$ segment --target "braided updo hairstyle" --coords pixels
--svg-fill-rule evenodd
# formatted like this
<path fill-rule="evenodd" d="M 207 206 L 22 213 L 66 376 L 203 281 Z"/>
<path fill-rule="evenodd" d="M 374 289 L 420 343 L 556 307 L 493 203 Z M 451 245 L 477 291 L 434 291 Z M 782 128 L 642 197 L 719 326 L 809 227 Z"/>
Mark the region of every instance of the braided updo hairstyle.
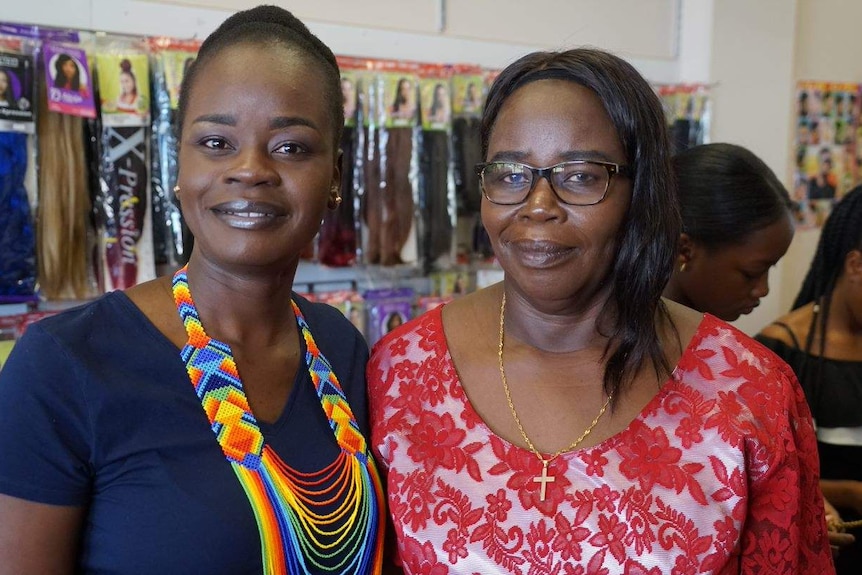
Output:
<path fill-rule="evenodd" d="M 823 298 L 829 298 L 842 271 L 847 254 L 853 250 L 862 250 L 862 186 L 858 186 L 846 194 L 834 207 L 823 228 L 814 258 L 798 295 L 793 305 L 794 309 Z"/>
<path fill-rule="evenodd" d="M 332 51 L 290 12 L 279 7 L 270 5 L 262 5 L 235 14 L 224 21 L 202 44 L 196 59 L 190 66 L 183 79 L 180 89 L 177 116 L 178 141 L 181 139 L 186 109 L 198 75 L 211 59 L 229 47 L 242 44 L 279 45 L 297 50 L 319 64 L 318 69 L 323 73 L 325 97 L 330 111 L 334 131 L 333 136 L 337 149 L 344 123 L 342 96 L 338 64 Z"/>

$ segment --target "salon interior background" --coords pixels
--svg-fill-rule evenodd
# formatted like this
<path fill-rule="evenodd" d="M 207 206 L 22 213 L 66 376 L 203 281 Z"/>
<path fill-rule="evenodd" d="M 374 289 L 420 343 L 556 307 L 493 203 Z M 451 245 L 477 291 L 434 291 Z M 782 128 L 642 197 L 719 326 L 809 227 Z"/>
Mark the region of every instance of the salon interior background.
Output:
<path fill-rule="evenodd" d="M 710 140 L 732 142 L 751 148 L 790 186 L 795 85 L 798 80 L 862 82 L 858 54 L 862 53 L 862 38 L 856 27 L 862 19 L 862 3 L 843 0 L 570 0 L 380 0 L 268 0 L 294 11 L 338 54 L 437 62 L 470 62 L 497 69 L 530 50 L 592 45 L 611 50 L 629 60 L 653 83 L 705 82 L 712 85 L 712 122 Z M 4 4 L 0 19 L 6 21 L 134 34 L 205 37 L 228 13 L 260 3 L 253 0 L 187 0 L 179 3 L 160 0 L 32 0 Z M 736 321 L 740 328 L 751 334 L 789 308 L 816 247 L 818 230 L 799 230 L 787 255 L 770 275 L 772 291 L 755 312 Z"/>

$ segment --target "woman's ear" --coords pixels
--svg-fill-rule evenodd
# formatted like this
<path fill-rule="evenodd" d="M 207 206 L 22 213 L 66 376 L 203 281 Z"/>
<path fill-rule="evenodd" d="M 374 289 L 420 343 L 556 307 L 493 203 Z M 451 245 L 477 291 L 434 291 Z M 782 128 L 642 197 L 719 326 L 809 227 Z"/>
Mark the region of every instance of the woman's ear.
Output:
<path fill-rule="evenodd" d="M 689 264 L 691 262 L 696 251 L 694 242 L 687 233 L 681 233 L 678 241 L 677 252 L 677 264 L 680 272 L 684 272 Z"/>
<path fill-rule="evenodd" d="M 844 273 L 851 282 L 858 284 L 862 284 L 862 250 L 854 249 L 848 252 L 845 258 L 844 267 Z"/>

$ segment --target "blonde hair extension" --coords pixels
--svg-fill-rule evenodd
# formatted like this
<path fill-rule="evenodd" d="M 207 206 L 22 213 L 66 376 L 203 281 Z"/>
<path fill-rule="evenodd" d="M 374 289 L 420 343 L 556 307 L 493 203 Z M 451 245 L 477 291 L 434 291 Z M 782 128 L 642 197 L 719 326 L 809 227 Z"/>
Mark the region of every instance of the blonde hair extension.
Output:
<path fill-rule="evenodd" d="M 95 295 L 89 271 L 88 252 L 88 233 L 91 205 L 88 187 L 87 170 L 84 142 L 83 120 L 77 117 L 48 111 L 46 88 L 39 89 L 39 107 L 37 125 L 39 148 L 39 195 L 36 226 L 38 275 L 41 293 L 48 299 L 84 299 Z"/>

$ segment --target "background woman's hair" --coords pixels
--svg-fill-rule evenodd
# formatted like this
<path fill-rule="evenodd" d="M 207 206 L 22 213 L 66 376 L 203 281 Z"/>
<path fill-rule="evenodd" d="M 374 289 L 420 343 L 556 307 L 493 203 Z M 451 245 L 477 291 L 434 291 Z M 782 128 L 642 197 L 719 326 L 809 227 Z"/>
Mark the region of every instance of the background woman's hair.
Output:
<path fill-rule="evenodd" d="M 752 152 L 740 146 L 724 143 L 716 143 L 692 147 L 675 155 L 672 160 L 682 217 L 682 230 L 693 239 L 709 249 L 740 243 L 751 233 L 773 224 L 791 213 L 792 205 L 788 192 L 770 168 Z"/>
<path fill-rule="evenodd" d="M 55 88 L 66 88 L 66 78 L 63 69 L 64 63 L 71 61 L 75 67 L 75 73 L 70 82 L 70 89 L 78 91 L 80 87 L 80 69 L 77 63 L 68 54 L 62 53 L 55 59 L 54 68 L 55 75 L 54 84 Z"/>
<path fill-rule="evenodd" d="M 837 203 L 823 226 L 816 252 L 802 286 L 791 309 L 795 309 L 822 298 L 829 298 L 843 269 L 846 256 L 851 250 L 862 250 L 862 186 L 858 186 L 849 192 Z"/>
<path fill-rule="evenodd" d="M 605 390 L 611 394 L 631 380 L 643 364 L 652 363 L 659 377 L 669 374 L 671 368 L 661 347 L 656 325 L 656 314 L 659 310 L 665 319 L 669 318 L 660 298 L 671 272 L 680 230 L 680 220 L 671 168 L 666 121 L 662 106 L 653 88 L 629 63 L 609 53 L 594 49 L 574 49 L 562 52 L 536 52 L 523 57 L 504 69 L 490 88 L 482 121 L 482 153 L 487 157 L 489 139 L 499 112 L 510 95 L 526 84 L 541 80 L 561 80 L 576 83 L 591 90 L 598 96 L 616 129 L 628 163 L 633 170 L 631 203 L 617 234 L 617 255 L 607 281 L 610 286 L 609 299 L 600 317 L 600 325 L 612 325 L 606 352 L 609 356 L 604 376 Z"/>
<path fill-rule="evenodd" d="M 250 43 L 264 45 L 280 44 L 297 50 L 321 64 L 318 68 L 324 74 L 324 89 L 332 120 L 334 142 L 337 149 L 344 123 L 343 100 L 340 84 L 340 73 L 335 56 L 327 46 L 308 30 L 306 26 L 288 11 L 275 6 L 263 5 L 234 14 L 222 23 L 203 43 L 194 62 L 190 66 L 181 83 L 177 121 L 179 142 L 187 106 L 199 72 L 207 63 L 224 49 L 234 45 Z"/>

